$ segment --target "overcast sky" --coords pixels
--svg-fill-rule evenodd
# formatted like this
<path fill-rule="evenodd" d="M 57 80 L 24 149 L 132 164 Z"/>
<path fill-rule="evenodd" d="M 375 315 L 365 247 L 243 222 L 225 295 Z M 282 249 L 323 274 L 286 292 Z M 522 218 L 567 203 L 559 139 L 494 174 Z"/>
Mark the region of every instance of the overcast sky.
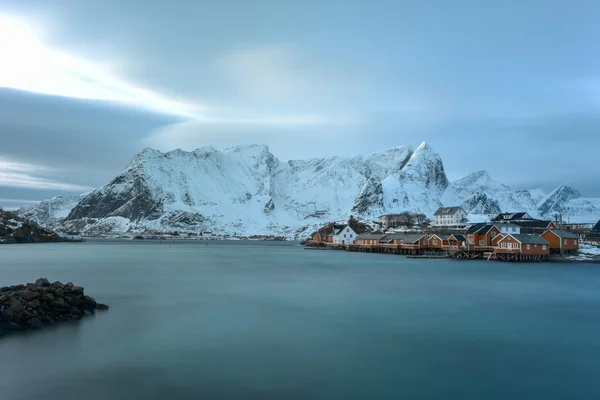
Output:
<path fill-rule="evenodd" d="M 598 153 L 600 142 L 600 1 L 466 1 L 383 1 L 151 0 L 54 1 L 4 0 L 0 4 L 0 205 L 12 207 L 60 194 L 82 193 L 104 184 L 123 169 L 134 154 L 146 146 L 169 150 L 180 147 L 188 151 L 208 144 L 220 148 L 238 144 L 265 143 L 279 159 L 361 154 L 409 143 L 415 147 L 427 140 L 442 156 L 450 180 L 485 168 L 497 179 L 516 188 L 541 188 L 548 190 L 567 181 L 587 196 L 600 196 Z"/>

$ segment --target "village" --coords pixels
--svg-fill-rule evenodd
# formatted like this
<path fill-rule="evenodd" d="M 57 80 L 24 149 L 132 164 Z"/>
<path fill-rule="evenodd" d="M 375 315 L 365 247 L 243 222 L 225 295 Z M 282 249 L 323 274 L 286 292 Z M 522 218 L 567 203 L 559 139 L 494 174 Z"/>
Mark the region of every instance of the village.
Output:
<path fill-rule="evenodd" d="M 433 220 L 429 223 L 424 216 L 417 216 L 418 223 L 411 225 L 406 224 L 402 230 L 393 223 L 411 216 L 407 213 L 380 217 L 378 222 L 382 229 L 372 231 L 368 225 L 359 222 L 351 217 L 347 224 L 331 223 L 313 233 L 305 243 L 306 249 L 320 249 L 343 250 L 355 252 L 386 253 L 406 255 L 411 258 L 438 258 L 479 259 L 503 261 L 544 261 L 577 255 L 583 242 L 600 244 L 600 221 L 591 227 L 584 224 L 567 224 L 557 221 L 535 219 L 525 212 L 501 213 L 489 221 L 474 223 L 469 222 L 465 210 L 460 206 L 441 207 L 435 212 Z"/>

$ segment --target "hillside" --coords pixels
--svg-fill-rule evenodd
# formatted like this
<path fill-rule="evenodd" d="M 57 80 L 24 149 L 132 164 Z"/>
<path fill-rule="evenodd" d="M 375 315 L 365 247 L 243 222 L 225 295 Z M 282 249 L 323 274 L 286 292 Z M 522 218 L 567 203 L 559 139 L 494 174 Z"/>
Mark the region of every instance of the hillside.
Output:
<path fill-rule="evenodd" d="M 64 241 L 55 232 L 28 221 L 12 213 L 0 210 L 0 243 L 31 243 L 54 242 L 59 242 Z"/>
<path fill-rule="evenodd" d="M 432 216 L 439 206 L 462 205 L 468 213 L 486 216 L 504 212 L 525 211 L 535 217 L 553 218 L 556 213 L 572 220 L 597 220 L 600 209 L 600 199 L 585 198 L 578 192 L 567 187 L 560 188 L 547 195 L 540 191 L 515 190 L 495 180 L 485 171 L 479 171 L 453 182 L 449 181 L 441 158 L 429 144 L 423 143 L 415 151 L 409 144 L 365 155 L 284 161 L 277 159 L 265 145 L 236 146 L 222 150 L 206 147 L 190 152 L 179 150 L 164 153 L 148 148 L 137 154 L 126 169 L 106 185 L 78 199 L 53 199 L 19 213 L 34 217 L 48 226 L 90 233 L 153 231 L 159 232 L 178 231 L 196 232 L 207 231 L 233 235 L 258 235 L 265 234 L 290 237 L 304 236 L 331 221 L 346 220 L 350 214 L 362 219 L 374 219 L 381 215 L 408 211 Z M 61 220 L 55 211 L 60 209 Z"/>

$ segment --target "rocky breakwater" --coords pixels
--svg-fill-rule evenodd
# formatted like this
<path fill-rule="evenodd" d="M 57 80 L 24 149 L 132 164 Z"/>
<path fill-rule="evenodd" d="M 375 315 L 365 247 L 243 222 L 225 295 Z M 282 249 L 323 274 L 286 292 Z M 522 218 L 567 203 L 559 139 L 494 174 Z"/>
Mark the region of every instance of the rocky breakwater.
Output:
<path fill-rule="evenodd" d="M 108 306 L 98 303 L 95 299 L 84 294 L 84 288 L 77 286 L 70 282 L 66 284 L 59 282 L 50 283 L 48 279 L 40 278 L 34 283 L 5 287 L 0 287 L 0 338 L 3 334 L 13 331 L 19 331 L 31 329 L 38 329 L 58 322 L 79 319 L 87 315 L 91 315 L 97 310 L 107 310 Z"/>

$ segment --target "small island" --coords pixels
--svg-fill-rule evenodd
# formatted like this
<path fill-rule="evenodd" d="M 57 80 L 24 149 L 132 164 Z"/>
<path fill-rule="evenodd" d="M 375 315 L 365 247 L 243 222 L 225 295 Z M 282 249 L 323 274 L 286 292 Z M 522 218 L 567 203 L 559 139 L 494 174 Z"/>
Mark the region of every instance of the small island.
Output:
<path fill-rule="evenodd" d="M 6 287 L 0 287 L 0 337 L 4 334 L 15 331 L 22 331 L 30 329 L 38 329 L 57 322 L 78 319 L 88 315 L 92 315 L 96 310 L 107 310 L 108 306 L 97 302 L 94 298 L 84 295 L 84 287 L 76 286 L 71 282 L 64 284 L 58 281 L 51 283 L 45 278 L 39 278 L 36 282 Z"/>

